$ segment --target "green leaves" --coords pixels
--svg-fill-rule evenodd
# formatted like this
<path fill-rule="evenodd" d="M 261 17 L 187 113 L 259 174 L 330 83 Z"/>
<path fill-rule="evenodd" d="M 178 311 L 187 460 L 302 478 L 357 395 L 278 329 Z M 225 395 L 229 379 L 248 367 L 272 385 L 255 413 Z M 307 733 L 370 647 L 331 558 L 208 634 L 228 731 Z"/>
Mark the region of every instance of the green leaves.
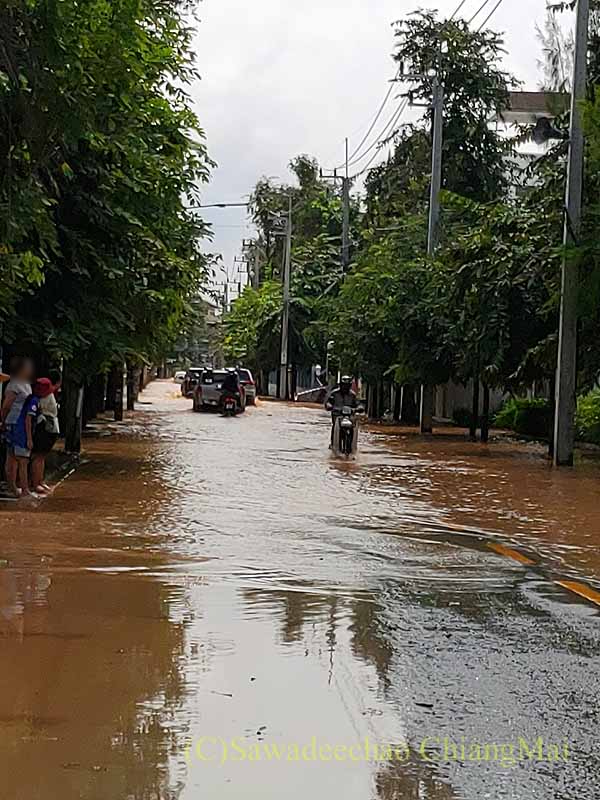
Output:
<path fill-rule="evenodd" d="M 396 24 L 396 59 L 422 78 L 414 82 L 415 98 L 427 104 L 431 97 L 433 71 L 438 71 L 445 89 L 444 126 L 442 245 L 433 262 L 423 257 L 426 250 L 429 179 L 431 166 L 430 111 L 417 122 L 406 125 L 394 135 L 394 150 L 387 162 L 369 173 L 360 254 L 341 290 L 334 325 L 334 336 L 339 354 L 364 375 L 375 380 L 392 373 L 399 382 L 461 380 L 480 374 L 490 383 L 502 385 L 518 382 L 520 369 L 530 349 L 552 332 L 556 313 L 552 300 L 558 272 L 556 241 L 552 233 L 556 220 L 546 207 L 538 213 L 529 205 L 507 201 L 507 158 L 513 146 L 489 125 L 490 118 L 505 105 L 510 77 L 498 67 L 503 43 L 493 31 L 471 31 L 462 20 L 440 21 L 434 12 L 420 11 Z M 546 377 L 546 367 L 538 364 L 538 376 Z"/>
<path fill-rule="evenodd" d="M 282 292 L 280 283 L 272 281 L 264 281 L 258 291 L 248 286 L 235 302 L 225 321 L 225 330 L 223 343 L 225 358 L 233 362 L 242 361 L 253 370 L 268 369 L 277 362 L 279 338 L 281 334 L 280 319 L 282 304 Z"/>
<path fill-rule="evenodd" d="M 0 11 L 0 113 L 9 125 L 0 126 L 0 158 L 7 180 L 0 184 L 0 204 L 6 224 L 0 228 L 0 283 L 0 336 L 35 338 L 43 328 L 56 356 L 77 356 L 84 371 L 92 372 L 111 359 L 133 354 L 147 359 L 165 350 L 175 336 L 188 299 L 197 293 L 206 273 L 206 260 L 200 250 L 200 239 L 209 233 L 202 220 L 188 210 L 212 164 L 206 153 L 201 129 L 184 92 L 179 88 L 193 76 L 186 2 L 63 0 L 59 4 L 33 0 L 26 4 L 10 3 Z"/>

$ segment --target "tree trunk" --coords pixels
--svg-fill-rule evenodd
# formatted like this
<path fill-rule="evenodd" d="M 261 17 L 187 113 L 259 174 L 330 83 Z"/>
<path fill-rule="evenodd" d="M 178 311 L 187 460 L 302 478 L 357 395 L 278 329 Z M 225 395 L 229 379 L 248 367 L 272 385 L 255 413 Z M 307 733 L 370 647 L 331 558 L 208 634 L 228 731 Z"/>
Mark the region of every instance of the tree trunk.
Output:
<path fill-rule="evenodd" d="M 115 421 L 121 421 L 123 418 L 123 365 L 114 363 L 107 376 L 106 399 L 105 407 L 107 411 L 113 411 Z"/>
<path fill-rule="evenodd" d="M 423 434 L 433 434 L 433 419 L 435 408 L 436 386 L 433 384 L 425 383 L 421 385 L 420 410 L 420 432 Z"/>
<path fill-rule="evenodd" d="M 291 370 L 291 380 L 290 399 L 295 401 L 297 392 L 298 372 L 296 365 L 292 365 Z"/>
<path fill-rule="evenodd" d="M 97 414 L 103 413 L 106 409 L 106 376 L 104 373 L 100 373 L 94 378 L 93 389 L 95 396 L 95 401 Z"/>
<path fill-rule="evenodd" d="M 385 413 L 385 384 L 383 379 L 378 382 L 377 389 L 377 418 L 382 420 Z"/>
<path fill-rule="evenodd" d="M 485 382 L 483 385 L 483 406 L 481 426 L 481 442 L 486 444 L 489 440 L 489 428 L 490 420 L 489 422 L 490 402 L 490 388 Z"/>
<path fill-rule="evenodd" d="M 111 371 L 111 383 L 114 387 L 114 417 L 115 421 L 123 421 L 123 364 L 116 364 Z"/>
<path fill-rule="evenodd" d="M 414 385 L 406 385 L 402 387 L 401 413 L 400 416 L 401 421 L 406 424 L 411 425 L 417 424 L 419 420 L 418 405 L 415 400 L 415 389 Z"/>
<path fill-rule="evenodd" d="M 93 390 L 93 382 L 88 382 L 84 387 L 82 422 L 82 426 L 85 430 L 89 421 L 95 418 L 96 415 L 95 394 Z"/>
<path fill-rule="evenodd" d="M 372 413 L 371 415 L 373 419 L 377 419 L 379 414 L 379 381 L 375 380 L 372 385 Z"/>
<path fill-rule="evenodd" d="M 106 411 L 114 411 L 115 409 L 117 386 L 115 378 L 115 372 L 114 368 L 111 368 L 107 376 L 105 408 Z"/>
<path fill-rule="evenodd" d="M 127 411 L 135 411 L 135 400 L 137 399 L 137 395 L 135 381 L 135 371 L 133 365 L 128 362 L 127 365 L 127 374 L 126 378 L 127 388 Z"/>
<path fill-rule="evenodd" d="M 368 418 L 372 419 L 374 415 L 373 390 L 373 384 L 370 382 L 368 382 L 366 387 L 367 413 Z"/>
<path fill-rule="evenodd" d="M 476 441 L 476 437 L 478 425 L 479 411 L 480 385 L 479 376 L 478 374 L 474 376 L 473 381 L 472 411 L 469 432 L 470 438 L 472 441 Z"/>
<path fill-rule="evenodd" d="M 549 456 L 552 461 L 554 457 L 554 444 L 555 422 L 556 400 L 555 394 L 556 390 L 556 378 L 554 377 L 550 382 L 550 394 L 549 403 L 550 407 L 549 420 L 549 425 L 550 429 L 548 433 L 549 439 Z"/>
<path fill-rule="evenodd" d="M 383 382 L 383 391 L 382 406 L 383 408 L 382 415 L 393 412 L 392 405 L 392 386 L 391 382 L 387 382 Z"/>
<path fill-rule="evenodd" d="M 395 383 L 393 416 L 394 422 L 399 422 L 401 418 L 402 406 L 402 402 L 404 387 L 401 387 Z"/>
<path fill-rule="evenodd" d="M 62 386 L 61 401 L 64 415 L 65 447 L 65 452 L 78 454 L 81 450 L 83 396 L 83 386 L 81 378 L 71 369 L 69 365 L 65 364 Z"/>

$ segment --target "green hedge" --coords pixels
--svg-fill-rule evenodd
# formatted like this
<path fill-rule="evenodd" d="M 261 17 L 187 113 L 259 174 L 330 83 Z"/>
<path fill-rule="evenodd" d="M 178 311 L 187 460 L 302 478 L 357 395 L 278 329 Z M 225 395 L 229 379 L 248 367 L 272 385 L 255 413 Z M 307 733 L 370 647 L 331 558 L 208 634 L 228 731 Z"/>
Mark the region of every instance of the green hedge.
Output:
<path fill-rule="evenodd" d="M 496 416 L 493 423 L 497 427 L 512 430 L 520 434 L 541 437 L 547 437 L 550 429 L 551 415 L 551 405 L 546 399 L 510 398 Z M 576 438 L 581 441 L 600 445 L 600 388 L 579 397 L 577 403 L 576 428 Z"/>
<path fill-rule="evenodd" d="M 547 437 L 550 430 L 551 418 L 551 408 L 549 403 L 546 399 L 538 398 L 525 398 L 511 397 L 497 414 L 493 422 L 496 427 L 512 430 L 520 434 L 541 437 Z"/>
<path fill-rule="evenodd" d="M 461 407 L 454 409 L 452 420 L 453 418 L 453 423 L 459 427 L 469 428 L 471 423 L 472 417 L 472 413 L 471 409 Z"/>
<path fill-rule="evenodd" d="M 586 395 L 579 397 L 577 402 L 576 435 L 579 440 L 600 445 L 600 390 L 597 389 Z"/>

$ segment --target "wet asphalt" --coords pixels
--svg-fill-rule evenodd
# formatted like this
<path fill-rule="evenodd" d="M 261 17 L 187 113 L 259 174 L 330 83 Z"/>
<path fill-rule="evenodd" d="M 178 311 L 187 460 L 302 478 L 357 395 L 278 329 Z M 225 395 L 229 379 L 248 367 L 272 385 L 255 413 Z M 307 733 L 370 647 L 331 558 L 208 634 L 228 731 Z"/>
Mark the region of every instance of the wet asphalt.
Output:
<path fill-rule="evenodd" d="M 265 402 L 235 420 L 192 412 L 171 383 L 149 386 L 136 417 L 112 437 L 104 424 L 88 442 L 86 463 L 40 505 L 0 505 L 0 685 L 0 754 L 5 796 L 19 800 L 119 800 L 302 797 L 470 799 L 595 797 L 599 780 L 600 616 L 598 609 L 555 584 L 558 576 L 597 581 L 596 529 L 600 522 L 592 502 L 580 503 L 581 525 L 576 525 L 576 500 L 594 489 L 594 467 L 577 481 L 553 477 L 535 451 L 521 456 L 503 444 L 483 451 L 457 441 L 418 442 L 415 438 L 363 430 L 357 461 L 334 459 L 327 450 L 328 418 L 319 410 Z M 488 545 L 496 540 L 524 548 L 537 564 L 530 566 L 496 554 Z M 560 522 L 571 500 L 570 537 Z"/>

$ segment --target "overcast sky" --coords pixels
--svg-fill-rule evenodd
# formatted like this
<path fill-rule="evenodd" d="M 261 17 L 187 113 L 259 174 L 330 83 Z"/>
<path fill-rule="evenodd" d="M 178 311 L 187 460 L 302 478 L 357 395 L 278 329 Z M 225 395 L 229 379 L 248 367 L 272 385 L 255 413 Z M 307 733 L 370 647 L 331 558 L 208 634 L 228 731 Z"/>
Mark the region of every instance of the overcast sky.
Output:
<path fill-rule="evenodd" d="M 407 0 L 239 0 L 206 0 L 199 4 L 200 23 L 195 42 L 197 64 L 203 79 L 191 90 L 199 117 L 205 130 L 209 152 L 218 165 L 203 196 L 203 202 L 237 202 L 245 198 L 263 174 L 289 181 L 288 161 L 300 152 L 316 156 L 325 168 L 342 162 L 345 136 L 350 136 L 350 147 L 359 143 L 384 95 L 395 70 L 391 55 L 394 45 L 391 23 L 419 7 L 435 8 L 435 4 Z M 544 21 L 546 0 L 503 0 L 488 26 L 505 33 L 506 51 L 505 66 L 531 89 L 538 88 L 540 47 L 535 35 L 535 25 Z M 214 241 L 209 250 L 222 253 L 227 266 L 238 253 L 242 237 L 251 235 L 244 209 L 208 211 L 204 216 L 214 223 Z M 450 16 L 460 0 L 441 0 L 436 4 L 442 16 Z M 460 15 L 470 19 L 483 0 L 466 0 Z M 478 19 L 482 22 L 497 0 L 491 0 Z"/>

